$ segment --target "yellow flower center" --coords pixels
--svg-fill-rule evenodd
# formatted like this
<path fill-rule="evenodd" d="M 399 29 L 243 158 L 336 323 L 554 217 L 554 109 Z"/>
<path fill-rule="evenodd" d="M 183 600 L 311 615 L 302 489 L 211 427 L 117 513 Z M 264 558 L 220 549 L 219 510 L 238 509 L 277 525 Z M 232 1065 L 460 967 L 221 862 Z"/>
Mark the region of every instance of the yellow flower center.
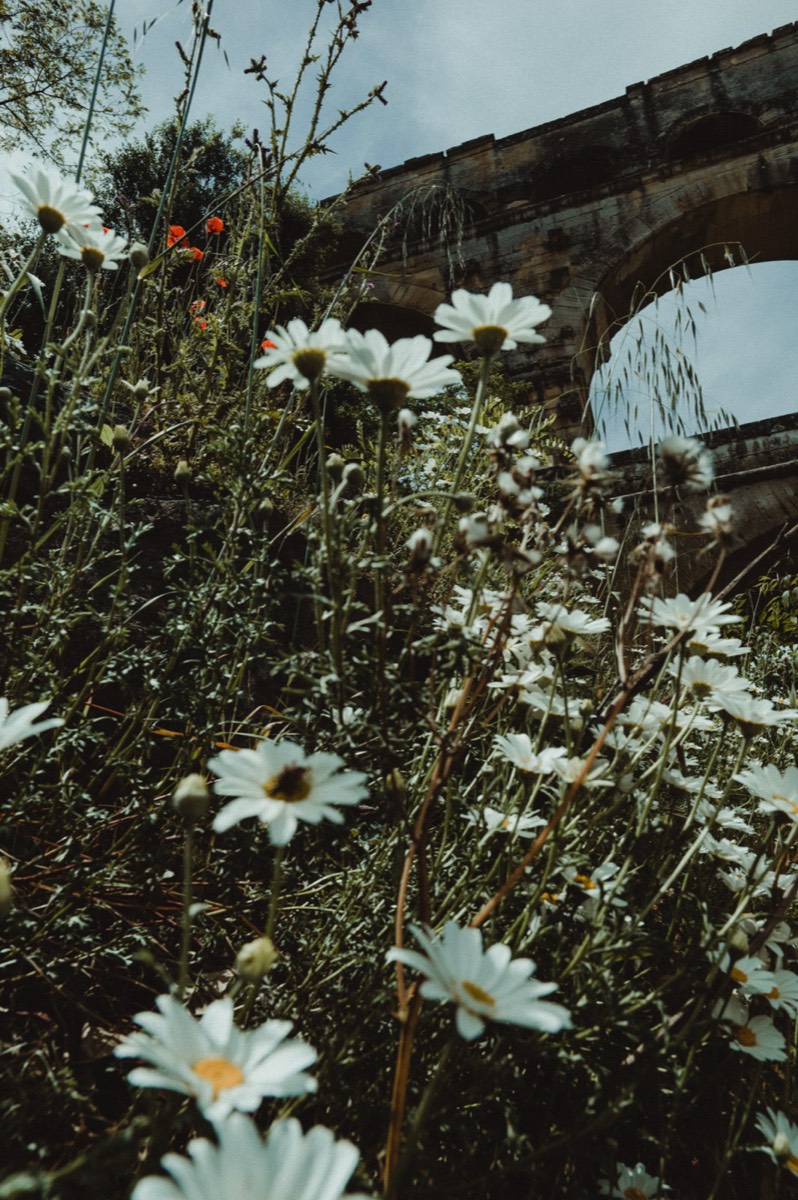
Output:
<path fill-rule="evenodd" d="M 780 990 L 778 986 L 774 986 L 766 995 L 769 1000 L 775 1000 L 780 998 Z"/>
<path fill-rule="evenodd" d="M 798 1158 L 791 1154 L 784 1162 L 784 1166 L 794 1174 L 798 1176 Z"/>
<path fill-rule="evenodd" d="M 239 1085 L 244 1082 L 244 1074 L 238 1066 L 223 1058 L 208 1058 L 197 1061 L 193 1067 L 193 1072 L 212 1086 L 214 1101 L 218 1096 L 219 1092 Z"/>
<path fill-rule="evenodd" d="M 467 980 L 462 982 L 462 987 L 469 997 L 478 1002 L 493 1007 L 496 1001 L 485 991 L 477 985 Z"/>
<path fill-rule="evenodd" d="M 542 902 L 546 902 L 551 904 L 555 904 L 559 902 L 559 895 L 556 893 L 552 893 L 544 890 L 541 894 L 540 898 Z"/>
<path fill-rule="evenodd" d="M 281 772 L 270 779 L 263 785 L 264 794 L 269 798 L 286 802 L 295 802 L 305 800 L 311 791 L 311 770 L 306 767 L 289 765 L 283 768 Z"/>
<path fill-rule="evenodd" d="M 388 414 L 402 405 L 410 389 L 408 384 L 404 380 L 393 378 L 371 380 L 368 384 L 367 388 L 369 396 L 381 413 Z"/>
<path fill-rule="evenodd" d="M 294 365 L 301 375 L 310 382 L 315 381 L 321 374 L 324 368 L 326 360 L 325 352 L 321 349 L 305 347 L 295 352 L 292 357 Z"/>
<path fill-rule="evenodd" d="M 626 1200 L 646 1200 L 645 1192 L 635 1186 L 631 1185 L 624 1190 L 623 1195 Z"/>
<path fill-rule="evenodd" d="M 748 975 L 738 967 L 733 967 L 730 972 L 731 978 L 740 984 L 748 981 Z"/>
<path fill-rule="evenodd" d="M 576 874 L 574 877 L 574 882 L 579 884 L 586 890 L 593 890 L 598 886 L 593 879 L 583 874 Z"/>
<path fill-rule="evenodd" d="M 60 211 L 47 205 L 40 205 L 37 210 L 37 214 L 39 222 L 43 230 L 48 233 L 57 233 L 66 223 L 66 219 Z"/>
<path fill-rule="evenodd" d="M 96 247 L 83 247 L 81 250 L 81 257 L 84 264 L 89 272 L 94 272 L 101 268 L 105 257 L 104 253 Z"/>
<path fill-rule="evenodd" d="M 505 328 L 493 325 L 476 326 L 471 332 L 478 350 L 483 356 L 492 356 L 499 351 L 508 335 Z"/>
<path fill-rule="evenodd" d="M 741 1046 L 748 1047 L 752 1047 L 757 1045 L 757 1040 L 755 1032 L 749 1026 L 743 1026 L 738 1028 L 735 1034 L 735 1038 Z"/>

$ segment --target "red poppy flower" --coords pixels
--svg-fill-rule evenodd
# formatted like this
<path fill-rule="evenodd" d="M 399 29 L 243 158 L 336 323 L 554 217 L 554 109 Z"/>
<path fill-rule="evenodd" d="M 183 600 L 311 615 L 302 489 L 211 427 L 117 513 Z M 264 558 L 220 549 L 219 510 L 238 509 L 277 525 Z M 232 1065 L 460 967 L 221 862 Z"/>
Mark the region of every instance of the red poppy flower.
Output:
<path fill-rule="evenodd" d="M 199 328 L 201 330 L 207 329 L 207 321 L 199 317 L 195 317 L 194 322 Z"/>
<path fill-rule="evenodd" d="M 220 217 L 215 216 L 208 219 L 206 226 L 207 233 L 212 234 L 220 234 L 224 229 L 224 222 Z"/>
<path fill-rule="evenodd" d="M 215 283 L 222 288 L 226 288 L 229 286 L 227 280 L 221 277 L 215 279 Z"/>
<path fill-rule="evenodd" d="M 199 247 L 190 246 L 186 248 L 190 253 L 193 261 L 200 261 L 204 257 L 204 253 Z"/>
<path fill-rule="evenodd" d="M 261 344 L 261 348 L 264 350 L 271 349 L 276 349 L 277 347 L 275 343 L 269 339 L 264 339 Z"/>
<path fill-rule="evenodd" d="M 189 312 L 192 313 L 202 312 L 206 306 L 206 301 L 203 299 L 197 299 L 189 305 Z"/>
<path fill-rule="evenodd" d="M 175 245 L 186 245 L 186 231 L 182 226 L 176 225 L 170 225 L 167 237 L 167 247 L 171 247 Z"/>

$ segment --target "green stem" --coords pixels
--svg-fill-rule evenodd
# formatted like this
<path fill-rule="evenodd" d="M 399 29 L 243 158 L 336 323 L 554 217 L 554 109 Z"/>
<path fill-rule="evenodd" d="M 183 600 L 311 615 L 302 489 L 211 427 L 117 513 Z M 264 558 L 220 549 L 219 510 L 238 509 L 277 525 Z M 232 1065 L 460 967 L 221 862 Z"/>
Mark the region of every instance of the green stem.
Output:
<path fill-rule="evenodd" d="M 183 1000 L 189 983 L 188 963 L 192 920 L 192 905 L 193 889 L 192 885 L 193 865 L 194 822 L 187 823 L 183 859 L 183 933 L 179 968 L 178 991 L 178 999 Z"/>

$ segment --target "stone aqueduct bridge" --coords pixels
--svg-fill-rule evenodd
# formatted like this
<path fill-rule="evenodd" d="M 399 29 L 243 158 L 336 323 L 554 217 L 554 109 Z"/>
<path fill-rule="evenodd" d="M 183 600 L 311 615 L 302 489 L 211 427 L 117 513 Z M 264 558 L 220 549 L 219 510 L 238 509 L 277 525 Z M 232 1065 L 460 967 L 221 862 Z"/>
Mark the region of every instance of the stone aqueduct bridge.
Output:
<path fill-rule="evenodd" d="M 624 96 L 508 137 L 485 136 L 383 171 L 356 188 L 344 213 L 353 252 L 402 199 L 416 227 L 387 241 L 373 282 L 372 301 L 355 314 L 355 324 L 378 327 L 395 336 L 432 330 L 434 308 L 457 286 L 485 292 L 495 280 L 511 281 L 516 295 L 534 293 L 553 307 L 545 346 L 509 355 L 508 368 L 530 384 L 530 398 L 556 410 L 563 434 L 573 433 L 586 409 L 590 379 L 612 333 L 624 322 L 641 291 L 656 294 L 671 290 L 669 267 L 684 263 L 693 279 L 704 272 L 702 257 L 714 272 L 741 260 L 739 246 L 750 261 L 798 258 L 798 21 L 626 89 Z M 751 545 L 787 520 L 798 521 L 798 417 L 757 421 L 766 405 L 767 379 L 762 380 L 762 397 L 752 397 L 751 430 L 715 435 L 725 474 L 743 489 L 746 534 Z M 435 199 L 447 197 L 466 215 L 459 246 L 447 254 L 435 218 Z"/>

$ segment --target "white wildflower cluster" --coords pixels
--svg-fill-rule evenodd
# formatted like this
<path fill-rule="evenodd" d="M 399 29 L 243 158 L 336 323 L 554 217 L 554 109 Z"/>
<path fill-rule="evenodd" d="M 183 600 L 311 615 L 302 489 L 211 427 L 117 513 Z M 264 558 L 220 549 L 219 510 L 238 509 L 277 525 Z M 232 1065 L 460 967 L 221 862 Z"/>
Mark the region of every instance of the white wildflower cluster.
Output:
<path fill-rule="evenodd" d="M 81 261 L 89 272 L 94 273 L 100 269 L 116 270 L 120 261 L 128 257 L 127 241 L 103 225 L 98 207 L 94 204 L 92 194 L 72 181 L 64 179 L 53 168 L 35 163 L 26 174 L 10 173 L 12 179 L 23 195 L 27 212 L 38 221 L 44 233 L 56 235 L 59 251 L 63 256 Z"/>

